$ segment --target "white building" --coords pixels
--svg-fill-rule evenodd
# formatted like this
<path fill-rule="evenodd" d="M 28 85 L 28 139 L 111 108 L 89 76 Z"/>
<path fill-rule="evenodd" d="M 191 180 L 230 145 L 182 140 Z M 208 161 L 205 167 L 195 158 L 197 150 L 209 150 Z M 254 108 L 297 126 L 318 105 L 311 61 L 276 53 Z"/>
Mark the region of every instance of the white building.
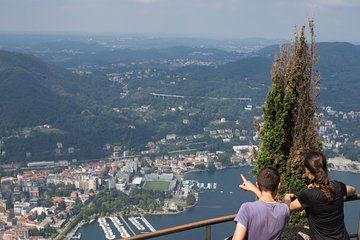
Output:
<path fill-rule="evenodd" d="M 15 202 L 14 205 L 14 213 L 17 217 L 18 216 L 24 215 L 30 211 L 30 203 L 28 202 Z"/>

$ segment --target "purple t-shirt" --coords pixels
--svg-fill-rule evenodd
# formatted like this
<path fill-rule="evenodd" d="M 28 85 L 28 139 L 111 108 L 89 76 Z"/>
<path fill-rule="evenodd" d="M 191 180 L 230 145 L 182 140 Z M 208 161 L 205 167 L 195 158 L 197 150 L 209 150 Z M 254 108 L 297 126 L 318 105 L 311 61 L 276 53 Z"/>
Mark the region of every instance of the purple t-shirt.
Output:
<path fill-rule="evenodd" d="M 284 203 L 270 203 L 262 201 L 256 201 L 254 202 L 247 202 L 242 204 L 234 220 L 234 221 L 239 223 L 243 225 L 247 230 L 246 239 L 251 240 L 271 240 L 280 239 L 283 230 L 288 220 L 290 213 L 289 207 Z"/>

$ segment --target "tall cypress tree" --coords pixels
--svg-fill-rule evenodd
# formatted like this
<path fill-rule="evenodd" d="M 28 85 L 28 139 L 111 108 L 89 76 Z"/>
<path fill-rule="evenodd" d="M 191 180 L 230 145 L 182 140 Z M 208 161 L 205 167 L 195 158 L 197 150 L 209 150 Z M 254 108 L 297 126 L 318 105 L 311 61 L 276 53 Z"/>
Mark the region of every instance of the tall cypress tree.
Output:
<path fill-rule="evenodd" d="M 267 95 L 265 104 L 263 108 L 264 120 L 263 125 L 259 127 L 260 135 L 260 146 L 256 158 L 256 164 L 254 168 L 254 173 L 257 174 L 263 167 L 271 165 L 279 169 L 281 176 L 281 183 L 280 194 L 283 194 L 290 190 L 298 194 L 306 188 L 306 184 L 303 173 L 302 155 L 308 151 L 317 151 L 321 150 L 320 139 L 316 127 L 318 121 L 315 115 L 316 109 L 316 100 L 319 90 L 320 77 L 315 68 L 317 58 L 316 53 L 314 33 L 314 23 L 312 19 L 309 21 L 310 37 L 310 43 L 306 42 L 305 31 L 305 26 L 301 27 L 300 37 L 296 32 L 289 48 L 281 47 L 280 51 L 280 55 L 275 57 L 272 69 L 272 86 Z M 301 219 L 296 215 L 291 221 L 295 223 Z"/>

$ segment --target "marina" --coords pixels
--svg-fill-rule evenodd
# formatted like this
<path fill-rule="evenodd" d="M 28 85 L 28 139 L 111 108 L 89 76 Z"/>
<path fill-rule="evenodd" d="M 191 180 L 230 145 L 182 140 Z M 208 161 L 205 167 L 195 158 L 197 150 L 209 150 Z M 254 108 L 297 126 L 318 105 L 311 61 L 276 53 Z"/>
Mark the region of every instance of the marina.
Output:
<path fill-rule="evenodd" d="M 130 237 L 130 235 L 119 219 L 119 218 L 115 216 L 111 216 L 110 219 L 113 223 L 116 228 L 120 234 L 121 238 L 125 238 Z"/>
<path fill-rule="evenodd" d="M 79 233 L 75 235 L 70 238 L 70 240 L 82 239 L 81 238 L 81 233 Z"/>
<path fill-rule="evenodd" d="M 106 239 L 115 239 L 115 235 L 107 222 L 105 217 L 100 217 L 98 220 L 100 227 L 103 229 Z"/>
<path fill-rule="evenodd" d="M 200 189 L 209 189 L 209 190 L 213 189 L 217 189 L 217 184 L 216 182 L 212 183 L 197 182 L 196 185 L 197 188 Z"/>
<path fill-rule="evenodd" d="M 121 238 L 127 238 L 134 235 L 147 232 L 152 232 L 157 231 L 148 220 L 142 215 L 130 216 L 125 218 L 121 215 L 118 216 L 100 217 L 97 219 L 98 225 L 102 229 L 105 239 L 109 240 Z M 91 219 L 87 225 L 92 226 L 95 219 Z M 80 239 L 81 233 L 79 233 L 72 239 Z M 135 232 L 130 225 L 134 226 Z"/>
<path fill-rule="evenodd" d="M 156 230 L 150 223 L 142 214 L 141 217 L 141 218 L 145 224 L 150 230 L 152 232 L 156 231 Z"/>
<path fill-rule="evenodd" d="M 145 231 L 145 227 L 139 222 L 139 219 L 141 219 L 141 217 L 129 217 L 128 220 L 140 231 Z"/>

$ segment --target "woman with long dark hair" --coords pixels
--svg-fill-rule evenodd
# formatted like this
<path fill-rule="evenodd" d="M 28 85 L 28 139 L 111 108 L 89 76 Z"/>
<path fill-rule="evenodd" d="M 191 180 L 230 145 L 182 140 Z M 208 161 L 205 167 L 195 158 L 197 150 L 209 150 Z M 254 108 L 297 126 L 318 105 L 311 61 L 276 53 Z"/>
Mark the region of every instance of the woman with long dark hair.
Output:
<path fill-rule="evenodd" d="M 356 191 L 354 187 L 345 184 L 341 182 L 329 179 L 328 175 L 326 158 L 321 152 L 310 152 L 305 155 L 304 160 L 305 174 L 309 181 L 308 189 L 302 192 L 290 205 L 290 210 L 293 211 L 302 208 L 305 210 L 307 216 L 310 229 L 311 240 L 324 239 L 349 239 L 349 236 L 345 227 L 344 221 L 343 202 L 346 196 L 354 195 Z"/>

